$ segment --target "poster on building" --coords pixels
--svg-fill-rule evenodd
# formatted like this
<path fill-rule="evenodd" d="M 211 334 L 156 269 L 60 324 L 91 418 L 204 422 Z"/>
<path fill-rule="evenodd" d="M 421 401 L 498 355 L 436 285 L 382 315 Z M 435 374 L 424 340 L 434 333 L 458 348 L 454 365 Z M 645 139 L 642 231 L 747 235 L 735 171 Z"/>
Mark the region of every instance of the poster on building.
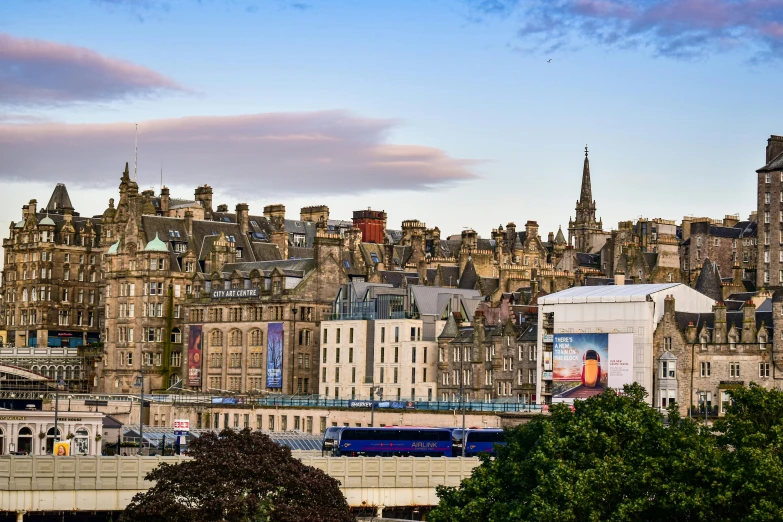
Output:
<path fill-rule="evenodd" d="M 633 364 L 633 334 L 617 334 L 595 333 L 593 334 L 555 334 L 553 350 L 553 379 L 552 402 L 572 402 L 576 399 L 584 399 L 601 393 L 609 387 L 620 388 L 625 384 L 633 382 L 632 376 Z"/>
<path fill-rule="evenodd" d="M 544 371 L 549 371 L 551 372 L 553 368 L 552 365 L 552 352 L 550 351 L 544 351 L 543 353 L 543 357 Z"/>
<path fill-rule="evenodd" d="M 200 387 L 202 383 L 201 375 L 202 369 L 203 338 L 202 325 L 190 325 L 188 339 L 188 386 L 195 387 Z"/>
<path fill-rule="evenodd" d="M 63 442 L 59 441 L 54 443 L 53 448 L 53 456 L 70 456 L 70 442 Z"/>
<path fill-rule="evenodd" d="M 608 367 L 609 374 L 608 379 L 608 386 L 615 389 L 622 389 L 625 384 L 629 384 L 634 382 L 633 373 L 633 333 L 618 333 L 616 334 L 609 334 L 608 345 L 609 356 Z"/>
<path fill-rule="evenodd" d="M 267 388 L 282 388 L 283 349 L 283 323 L 269 323 L 267 336 L 268 342 L 267 366 L 266 385 Z"/>

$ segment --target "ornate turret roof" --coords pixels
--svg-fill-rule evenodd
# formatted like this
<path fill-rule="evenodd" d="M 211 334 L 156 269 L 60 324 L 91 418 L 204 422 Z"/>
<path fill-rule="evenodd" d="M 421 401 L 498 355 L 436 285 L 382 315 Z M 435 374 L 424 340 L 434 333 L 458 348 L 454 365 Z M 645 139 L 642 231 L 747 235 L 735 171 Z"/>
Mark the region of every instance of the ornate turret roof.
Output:
<path fill-rule="evenodd" d="M 55 223 L 48 215 L 42 219 L 39 223 L 39 225 L 42 225 L 55 226 Z"/>
<path fill-rule="evenodd" d="M 55 188 L 45 209 L 51 212 L 59 212 L 63 209 L 73 209 L 73 206 L 66 188 L 65 184 L 58 183 Z"/>
<path fill-rule="evenodd" d="M 558 244 L 565 244 L 566 242 L 563 232 L 561 227 L 559 227 L 558 232 L 555 238 L 555 243 Z"/>
<path fill-rule="evenodd" d="M 439 337 L 440 338 L 456 338 L 459 334 L 459 328 L 453 315 L 454 314 L 449 314 L 447 321 Z"/>
<path fill-rule="evenodd" d="M 169 252 L 167 245 L 163 241 L 159 239 L 157 232 L 156 233 L 155 238 L 148 243 L 147 244 L 144 249 L 145 252 Z"/>
<path fill-rule="evenodd" d="M 113 255 L 118 253 L 119 245 L 120 245 L 120 241 L 118 240 L 110 246 L 106 253 L 106 255 Z"/>

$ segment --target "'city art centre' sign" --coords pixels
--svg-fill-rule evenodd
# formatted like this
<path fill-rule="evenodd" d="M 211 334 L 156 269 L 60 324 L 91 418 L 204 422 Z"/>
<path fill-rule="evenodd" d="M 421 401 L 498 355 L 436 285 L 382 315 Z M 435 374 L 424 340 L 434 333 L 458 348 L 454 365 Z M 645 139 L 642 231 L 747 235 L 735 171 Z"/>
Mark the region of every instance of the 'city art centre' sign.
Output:
<path fill-rule="evenodd" d="M 221 298 L 236 299 L 259 297 L 259 288 L 251 288 L 249 289 L 237 289 L 217 290 L 213 290 L 211 294 L 211 299 L 223 299 Z"/>

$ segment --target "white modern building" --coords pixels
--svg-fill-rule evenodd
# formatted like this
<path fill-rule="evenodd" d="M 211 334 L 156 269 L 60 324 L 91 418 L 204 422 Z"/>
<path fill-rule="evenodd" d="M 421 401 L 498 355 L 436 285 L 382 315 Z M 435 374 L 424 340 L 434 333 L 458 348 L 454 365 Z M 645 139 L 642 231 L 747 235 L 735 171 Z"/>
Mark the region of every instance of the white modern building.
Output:
<path fill-rule="evenodd" d="M 478 290 L 471 290 L 413 285 L 407 288 L 395 288 L 388 284 L 353 282 L 342 286 L 333 305 L 333 319 L 321 323 L 319 394 L 328 398 L 347 399 L 369 399 L 372 389 L 381 390 L 383 399 L 420 400 L 434 400 L 437 396 L 437 377 L 438 338 L 451 314 L 457 310 L 469 319 L 482 299 Z"/>
<path fill-rule="evenodd" d="M 632 353 L 625 353 L 629 366 L 628 370 L 632 380 L 639 383 L 649 391 L 653 389 L 653 374 L 655 370 L 653 344 L 654 330 L 664 314 L 664 301 L 667 295 L 674 296 L 677 310 L 698 313 L 710 313 L 715 301 L 683 284 L 669 283 L 661 284 L 618 285 L 575 287 L 539 298 L 538 358 L 542 378 L 537 381 L 537 396 L 542 404 L 553 402 L 553 387 L 557 390 L 558 378 L 558 363 L 553 352 L 553 345 L 558 335 L 569 334 L 628 334 L 632 334 Z M 576 364 L 588 366 L 584 354 L 575 349 Z M 600 361 L 605 372 L 608 368 L 609 360 Z M 648 400 L 652 401 L 652 392 Z"/>
<path fill-rule="evenodd" d="M 380 388 L 384 399 L 429 400 L 436 395 L 437 343 L 434 339 L 424 340 L 422 336 L 423 324 L 422 319 L 383 319 L 377 320 L 322 321 L 322 335 L 320 369 L 321 373 L 319 393 L 327 398 L 351 399 L 370 398 L 370 387 Z"/>

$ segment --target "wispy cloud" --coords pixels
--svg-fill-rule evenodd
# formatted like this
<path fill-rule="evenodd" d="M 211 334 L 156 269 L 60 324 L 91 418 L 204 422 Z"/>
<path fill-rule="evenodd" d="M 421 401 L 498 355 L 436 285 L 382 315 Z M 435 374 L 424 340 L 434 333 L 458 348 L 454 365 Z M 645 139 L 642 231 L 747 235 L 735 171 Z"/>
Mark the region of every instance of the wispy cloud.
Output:
<path fill-rule="evenodd" d="M 246 195 L 248 191 L 307 194 L 352 194 L 377 189 L 413 190 L 475 178 L 473 161 L 450 157 L 443 150 L 426 146 L 388 143 L 387 136 L 397 123 L 391 120 L 363 118 L 344 110 L 301 113 L 278 113 L 217 117 L 194 117 L 148 121 L 139 123 L 139 183 L 143 186 L 158 179 L 161 160 L 165 166 L 165 182 L 174 185 L 193 185 L 209 183 L 226 193 Z M 92 187 L 117 185 L 120 168 L 133 156 L 134 126 L 129 123 L 75 125 L 43 123 L 39 124 L 0 124 L 0 179 L 7 181 L 34 181 L 63 182 Z"/>
<path fill-rule="evenodd" d="M 485 16 L 514 14 L 520 19 L 519 37 L 546 51 L 576 44 L 580 41 L 593 41 L 603 45 L 619 48 L 640 48 L 649 50 L 655 55 L 678 58 L 693 58 L 712 53 L 736 49 L 745 49 L 759 56 L 779 59 L 783 54 L 783 0 L 467 0 L 473 11 Z"/>
<path fill-rule="evenodd" d="M 19 38 L 0 32 L 0 105 L 23 106 L 36 106 L 80 102 L 111 101 L 136 96 L 149 96 L 163 92 L 186 91 L 179 84 L 155 71 L 123 60 L 106 57 L 86 48 L 38 40 Z"/>

